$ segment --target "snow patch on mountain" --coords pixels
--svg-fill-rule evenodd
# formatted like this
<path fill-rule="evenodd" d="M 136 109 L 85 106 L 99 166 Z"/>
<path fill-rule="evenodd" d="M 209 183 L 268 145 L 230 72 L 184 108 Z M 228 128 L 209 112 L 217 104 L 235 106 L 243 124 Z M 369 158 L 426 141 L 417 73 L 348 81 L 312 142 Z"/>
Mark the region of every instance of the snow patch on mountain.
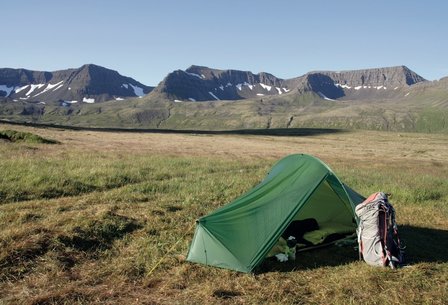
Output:
<path fill-rule="evenodd" d="M 254 84 L 250 84 L 250 83 L 245 82 L 243 83 L 239 83 L 236 85 L 234 85 L 238 88 L 237 89 L 241 91 L 242 90 L 242 86 L 247 86 L 250 90 L 254 90 L 253 89 L 255 85 Z"/>
<path fill-rule="evenodd" d="M 218 97 L 211 92 L 209 91 L 208 93 L 214 98 L 217 100 L 220 100 Z"/>
<path fill-rule="evenodd" d="M 322 92 L 318 91 L 320 92 L 317 92 L 320 97 L 326 100 L 333 101 L 334 101 L 336 100 L 326 97 Z"/>
<path fill-rule="evenodd" d="M 253 85 L 246 82 L 244 82 L 244 85 L 249 87 L 251 91 L 252 89 L 253 91 Z"/>
<path fill-rule="evenodd" d="M 39 89 L 44 86 L 46 85 L 44 84 L 33 84 L 29 85 L 32 87 L 30 89 L 25 95 L 29 96 L 34 90 Z"/>
<path fill-rule="evenodd" d="M 61 85 L 63 82 L 64 81 L 61 81 L 53 85 L 50 83 L 48 85 L 46 89 L 44 90 L 50 90 Z"/>
<path fill-rule="evenodd" d="M 335 83 L 334 85 L 337 87 L 339 87 L 347 89 L 351 89 L 353 87 L 346 85 L 348 84 L 343 84 Z"/>
<path fill-rule="evenodd" d="M 196 77 L 200 79 L 205 79 L 205 77 L 202 73 L 201 75 L 194 73 L 184 71 L 186 74 Z"/>
<path fill-rule="evenodd" d="M 4 96 L 8 97 L 10 94 L 12 90 L 13 92 L 14 86 L 10 87 L 9 87 L 5 85 L 0 85 L 0 91 L 2 91 L 6 92 L 6 95 Z"/>
<path fill-rule="evenodd" d="M 270 91 L 272 88 L 273 87 L 262 83 L 259 83 L 262 88 L 268 91 Z"/>
<path fill-rule="evenodd" d="M 378 86 L 365 85 L 361 85 L 353 87 L 347 84 L 344 84 L 334 83 L 335 86 L 338 87 L 346 89 L 349 89 L 354 88 L 355 90 L 366 89 L 371 89 L 371 88 L 375 89 L 380 90 L 380 89 L 387 90 L 387 87 L 382 85 Z M 399 87 L 395 87 L 394 90 L 395 90 Z"/>
<path fill-rule="evenodd" d="M 57 83 L 53 85 L 54 84 L 48 83 L 48 84 L 46 88 L 42 91 L 34 96 L 35 97 L 44 93 L 56 87 L 58 88 L 54 90 L 56 90 L 62 86 L 63 81 L 61 81 Z"/>
<path fill-rule="evenodd" d="M 53 92 L 59 89 L 65 85 L 62 84 L 58 86 L 53 90 Z"/>
<path fill-rule="evenodd" d="M 88 98 L 84 97 L 82 101 L 85 103 L 94 103 L 95 101 L 95 99 L 93 98 Z"/>
<path fill-rule="evenodd" d="M 135 94 L 135 95 L 140 97 L 145 95 L 143 89 L 143 88 L 129 84 L 133 89 Z"/>
<path fill-rule="evenodd" d="M 22 91 L 28 87 L 30 85 L 26 85 L 21 87 L 16 87 L 14 90 L 15 93 L 18 93 Z"/>

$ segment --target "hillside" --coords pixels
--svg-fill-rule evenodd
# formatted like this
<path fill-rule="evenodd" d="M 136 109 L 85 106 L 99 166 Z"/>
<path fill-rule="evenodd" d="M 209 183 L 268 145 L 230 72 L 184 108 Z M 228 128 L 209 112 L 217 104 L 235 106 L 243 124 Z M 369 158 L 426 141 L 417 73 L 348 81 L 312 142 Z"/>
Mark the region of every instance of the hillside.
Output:
<path fill-rule="evenodd" d="M 96 104 L 79 103 L 67 105 L 30 103 L 26 101 L 8 102 L 0 102 L 0 118 L 8 120 L 80 126 L 111 127 L 216 130 L 266 128 L 289 128 L 306 127 L 362 129 L 431 132 L 448 132 L 448 83 L 446 79 L 432 82 L 427 81 L 404 66 L 386 68 L 333 72 L 329 71 L 311 72 L 293 79 L 284 80 L 267 73 L 253 74 L 249 72 L 230 70 L 218 70 L 197 66 L 193 66 L 185 71 L 179 70 L 169 74 L 149 95 L 136 99 L 131 98 L 118 103 L 114 100 Z"/>
<path fill-rule="evenodd" d="M 279 95 L 289 91 L 284 80 L 278 78 L 268 73 L 264 73 L 254 74 L 248 71 L 210 69 L 210 68 L 198 66 L 192 66 L 186 70 L 178 70 L 171 73 L 154 89 L 155 93 L 160 93 L 164 94 L 171 99 L 190 101 L 230 100 L 238 100 L 270 95 Z"/>
<path fill-rule="evenodd" d="M 18 103 L 0 105 L 1 118 L 11 120 L 91 127 L 151 128 L 212 130 L 227 129 L 278 128 L 310 127 L 331 128 L 364 129 L 431 132 L 448 132 L 448 91 L 446 86 L 439 83 L 427 83 L 424 85 L 410 88 L 403 92 L 401 97 L 390 100 L 343 100 L 336 102 L 323 99 L 315 93 L 307 93 L 299 95 L 290 94 L 238 101 L 190 102 L 173 102 L 161 97 L 150 95 L 141 99 L 128 100 L 125 104 L 111 101 L 92 105 L 74 105 L 63 107 Z"/>

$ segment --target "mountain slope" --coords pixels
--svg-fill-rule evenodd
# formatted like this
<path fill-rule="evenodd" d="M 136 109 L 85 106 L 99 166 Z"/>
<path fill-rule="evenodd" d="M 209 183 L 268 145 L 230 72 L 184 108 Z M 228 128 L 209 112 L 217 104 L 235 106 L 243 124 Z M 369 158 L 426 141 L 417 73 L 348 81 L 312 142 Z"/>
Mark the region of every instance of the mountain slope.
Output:
<path fill-rule="evenodd" d="M 300 93 L 310 91 L 314 92 L 325 99 L 361 99 L 384 98 L 391 98 L 400 95 L 399 91 L 418 83 L 425 82 L 425 79 L 405 66 L 392 67 L 369 69 L 345 71 L 338 72 L 330 71 L 324 71 L 310 72 L 298 78 L 292 79 L 287 82 L 289 86 L 295 88 Z"/>
<path fill-rule="evenodd" d="M 426 80 L 405 66 L 358 70 L 337 72 L 327 71 L 310 72 L 300 77 L 284 80 L 267 73 L 254 74 L 246 71 L 228 70 L 220 70 L 197 66 L 192 66 L 186 70 L 178 70 L 171 73 L 156 87 L 153 94 L 161 94 L 172 100 L 181 101 L 237 100 L 285 94 L 292 90 L 299 94 L 313 92 L 325 99 L 331 100 L 338 99 L 352 99 L 391 98 L 400 95 L 400 91 L 412 85 Z"/>
<path fill-rule="evenodd" d="M 70 69 L 51 72 L 33 71 L 22 69 L 14 69 L 6 68 L 0 69 L 0 96 L 10 101 L 21 101 L 46 103 L 57 102 L 63 104 L 70 104 L 78 102 L 91 103 L 95 103 L 113 99 L 119 100 L 131 97 L 142 96 L 150 92 L 154 88 L 143 85 L 131 78 L 120 75 L 118 72 L 95 65 L 89 64 L 76 69 Z"/>
<path fill-rule="evenodd" d="M 228 70 L 220 70 L 197 66 L 192 66 L 186 70 L 177 70 L 171 73 L 155 88 L 154 93 L 164 94 L 173 100 L 184 101 L 234 100 L 238 100 L 257 97 L 261 97 L 267 95 L 277 95 L 285 93 L 289 91 L 285 81 L 268 73 L 264 73 L 254 74 L 248 71 Z"/>

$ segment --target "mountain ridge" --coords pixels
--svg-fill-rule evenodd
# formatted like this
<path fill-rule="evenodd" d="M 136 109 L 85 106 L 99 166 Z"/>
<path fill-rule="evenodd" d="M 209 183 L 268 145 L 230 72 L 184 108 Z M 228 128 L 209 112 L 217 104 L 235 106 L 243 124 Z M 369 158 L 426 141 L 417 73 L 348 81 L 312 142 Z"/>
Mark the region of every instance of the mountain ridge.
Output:
<path fill-rule="evenodd" d="M 400 66 L 342 71 L 311 71 L 301 76 L 289 79 L 281 79 L 269 73 L 263 72 L 255 74 L 249 71 L 231 70 L 222 70 L 193 65 L 185 70 L 177 70 L 167 75 L 164 79 L 154 90 L 154 94 L 164 94 L 171 100 L 181 101 L 237 100 L 285 94 L 291 91 L 301 94 L 311 91 L 328 100 L 343 98 L 347 99 L 356 98 L 363 98 L 367 94 L 359 94 L 359 90 L 371 89 L 368 95 L 375 95 L 379 97 L 384 97 L 394 95 L 383 90 L 395 90 L 404 88 L 427 80 L 405 66 Z"/>
<path fill-rule="evenodd" d="M 62 105 L 79 102 L 92 103 L 115 99 L 119 100 L 131 97 L 141 96 L 152 91 L 153 87 L 146 86 L 135 80 L 129 77 L 123 76 L 116 71 L 92 64 L 86 64 L 80 67 L 50 72 L 46 71 L 34 71 L 21 68 L 17 69 L 7 68 L 0 69 L 0 96 L 13 101 L 23 101 L 32 102 L 49 103 L 54 102 Z"/>
<path fill-rule="evenodd" d="M 256 74 L 249 71 L 233 70 L 234 69 L 224 70 L 215 69 L 202 66 L 192 65 L 185 70 L 177 70 L 168 74 L 154 90 L 154 93 L 158 93 L 165 94 L 173 99 L 180 100 L 198 101 L 217 100 L 240 100 L 254 97 L 254 95 L 262 96 L 275 94 L 273 88 L 284 88 L 284 80 L 276 77 L 274 75 L 264 72 Z"/>

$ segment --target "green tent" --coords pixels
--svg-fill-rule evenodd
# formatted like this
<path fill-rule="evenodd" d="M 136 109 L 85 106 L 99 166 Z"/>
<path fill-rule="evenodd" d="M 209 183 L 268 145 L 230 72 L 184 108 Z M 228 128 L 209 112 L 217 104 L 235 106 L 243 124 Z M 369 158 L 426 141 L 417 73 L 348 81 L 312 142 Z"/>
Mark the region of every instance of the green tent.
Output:
<path fill-rule="evenodd" d="M 197 220 L 197 225 L 187 258 L 188 261 L 245 272 L 252 272 L 263 260 L 279 239 L 281 235 L 292 221 L 313 218 L 317 220 L 320 228 L 330 229 L 332 233 L 342 233 L 355 232 L 357 224 L 354 211 L 355 205 L 363 201 L 363 197 L 342 183 L 327 165 L 313 156 L 302 154 L 292 154 L 277 162 L 263 181 L 251 190 L 234 201 Z"/>

